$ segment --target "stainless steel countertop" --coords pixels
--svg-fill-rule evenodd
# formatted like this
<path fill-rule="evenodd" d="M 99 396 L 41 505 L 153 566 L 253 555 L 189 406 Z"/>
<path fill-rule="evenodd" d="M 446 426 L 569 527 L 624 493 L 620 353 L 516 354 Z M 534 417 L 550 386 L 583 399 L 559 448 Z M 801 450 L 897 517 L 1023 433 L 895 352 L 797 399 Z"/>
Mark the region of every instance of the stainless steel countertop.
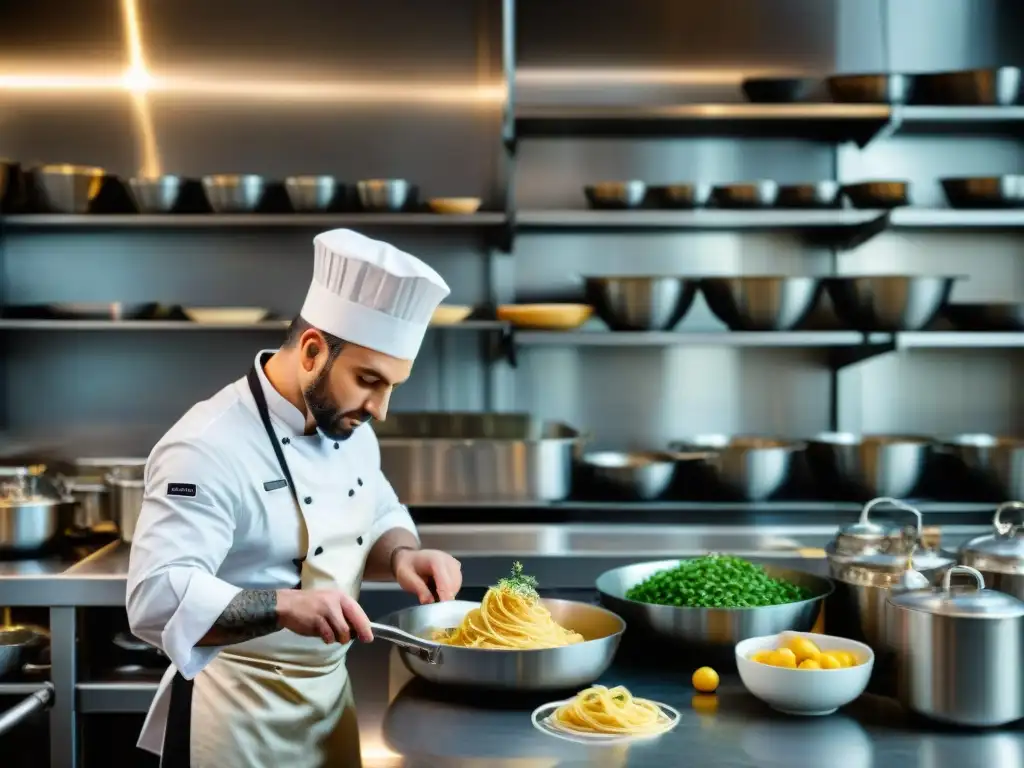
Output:
<path fill-rule="evenodd" d="M 727 675 L 715 697 L 696 696 L 689 683 L 690 671 L 704 660 L 659 656 L 653 666 L 641 666 L 622 654 L 601 682 L 607 685 L 624 684 L 637 695 L 667 703 L 680 711 L 683 717 L 676 729 L 655 742 L 622 748 L 589 748 L 549 737 L 536 731 L 529 720 L 533 708 L 551 697 L 515 701 L 499 694 L 459 696 L 433 689 L 410 677 L 393 649 L 382 643 L 353 647 L 348 665 L 355 691 L 365 768 L 380 766 L 577 766 L 719 766 L 723 768 L 867 768 L 885 766 L 933 768 L 1021 768 L 1024 764 L 1024 731 L 1019 726 L 987 732 L 960 731 L 909 717 L 894 700 L 867 694 L 832 716 L 800 718 L 777 714 L 745 692 L 738 679 Z"/>
<path fill-rule="evenodd" d="M 466 587 L 486 587 L 508 569 L 510 560 L 517 559 L 544 585 L 560 589 L 591 588 L 597 576 L 605 570 L 637 561 L 692 556 L 715 551 L 762 559 L 803 557 L 813 559 L 823 557 L 821 549 L 835 534 L 835 525 L 761 525 L 549 524 L 443 524 L 418 526 L 423 545 L 446 550 L 461 560 Z M 0 563 L 0 606 L 123 606 L 130 546 L 116 541 L 75 564 L 52 559 Z M 988 526 L 943 526 L 943 546 L 954 546 L 966 538 L 988 531 Z M 367 582 L 363 590 L 395 590 L 394 584 Z"/>

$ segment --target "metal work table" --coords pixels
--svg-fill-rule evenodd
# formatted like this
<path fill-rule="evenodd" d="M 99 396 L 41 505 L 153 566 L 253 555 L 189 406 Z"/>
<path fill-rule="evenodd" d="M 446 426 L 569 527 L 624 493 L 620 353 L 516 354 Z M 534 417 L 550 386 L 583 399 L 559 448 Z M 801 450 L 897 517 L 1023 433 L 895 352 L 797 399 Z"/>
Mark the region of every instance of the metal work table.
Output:
<path fill-rule="evenodd" d="M 413 679 L 389 645 L 354 646 L 348 666 L 355 690 L 364 767 L 491 765 L 582 766 L 720 766 L 724 768 L 863 768 L 897 766 L 901 768 L 987 768 L 1019 768 L 1024 765 L 1024 730 L 1018 726 L 989 731 L 959 731 L 907 715 L 894 700 L 867 694 L 832 716 L 800 718 L 778 714 L 745 692 L 738 679 L 727 675 L 716 696 L 696 695 L 688 680 L 693 669 L 704 661 L 659 655 L 654 665 L 635 662 L 636 654 L 624 649 L 600 683 L 608 685 L 624 684 L 635 694 L 677 707 L 683 717 L 675 730 L 651 743 L 619 747 L 590 748 L 543 735 L 534 729 L 529 718 L 534 707 L 562 694 L 511 700 L 500 694 L 454 695 Z"/>
<path fill-rule="evenodd" d="M 509 568 L 511 560 L 519 560 L 551 595 L 583 600 L 579 593 L 592 590 L 595 578 L 604 570 L 640 560 L 667 559 L 720 551 L 820 573 L 826 569 L 822 547 L 834 534 L 835 526 L 734 526 L 534 524 L 448 525 L 420 525 L 422 544 L 447 550 L 462 560 L 465 598 L 475 599 Z M 85 623 L 80 608 L 124 609 L 129 546 L 116 541 L 75 564 L 54 559 L 0 564 L 0 605 L 49 607 L 52 664 L 50 681 L 0 681 L 0 696 L 26 695 L 51 684 L 55 700 L 49 714 L 51 768 L 74 768 L 78 759 L 79 715 L 140 714 L 147 710 L 160 676 L 111 678 L 96 670 L 89 672 L 78 641 Z M 355 651 L 368 661 L 351 665 L 355 676 L 369 680 L 361 685 L 367 708 L 367 743 L 372 744 L 373 712 L 384 706 L 372 697 L 383 695 L 384 670 L 369 662 L 387 650 L 382 643 Z M 412 602 L 394 583 L 364 583 L 361 602 L 374 618 Z M 947 546 L 988 529 L 984 526 L 943 526 L 943 543 Z M 691 664 L 672 662 L 665 667 L 678 670 L 684 684 Z M 682 686 L 667 703 L 676 703 L 687 687 Z M 682 725 L 681 736 L 695 730 L 697 725 Z M 727 748 L 734 748 L 736 740 L 729 738 Z"/>

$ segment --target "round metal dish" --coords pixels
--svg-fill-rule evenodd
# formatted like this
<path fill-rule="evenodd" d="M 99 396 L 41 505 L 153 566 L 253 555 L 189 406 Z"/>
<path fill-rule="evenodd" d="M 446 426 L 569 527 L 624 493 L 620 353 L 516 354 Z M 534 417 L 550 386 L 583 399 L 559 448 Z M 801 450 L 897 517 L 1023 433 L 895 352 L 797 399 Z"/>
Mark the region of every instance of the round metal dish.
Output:
<path fill-rule="evenodd" d="M 771 577 L 782 579 L 810 590 L 813 597 L 803 601 L 773 606 L 749 608 L 697 608 L 654 605 L 626 599 L 628 590 L 656 573 L 678 566 L 683 560 L 665 560 L 624 566 L 604 572 L 595 582 L 602 604 L 623 617 L 636 633 L 646 632 L 660 639 L 674 643 L 726 647 L 748 638 L 777 634 L 787 630 L 808 631 L 813 627 L 823 602 L 835 589 L 832 580 L 802 572 L 770 565 L 762 565 Z"/>
<path fill-rule="evenodd" d="M 611 664 L 626 626 L 625 622 L 615 614 L 600 607 L 574 601 L 542 599 L 542 603 L 560 625 L 584 635 L 584 642 L 559 648 L 532 650 L 494 650 L 443 646 L 440 663 L 430 664 L 414 652 L 399 647 L 401 659 L 410 672 L 433 683 L 450 686 L 523 691 L 566 690 L 585 687 L 599 678 Z M 428 638 L 432 631 L 457 626 L 467 612 L 480 606 L 478 602 L 446 601 L 401 610 L 379 620 L 380 624 L 390 625 L 421 638 Z"/>
<path fill-rule="evenodd" d="M 697 292 L 698 280 L 681 277 L 624 276 L 620 277 L 586 277 L 585 289 L 588 300 L 600 318 L 614 331 L 661 331 L 672 330 L 683 318 L 691 307 Z"/>
<path fill-rule="evenodd" d="M 660 497 L 669 488 L 677 467 L 673 454 L 652 452 L 615 452 L 607 451 L 584 454 L 580 460 L 581 468 L 595 484 L 613 491 L 618 495 L 639 500 L 650 500 Z"/>
<path fill-rule="evenodd" d="M 129 180 L 129 188 L 131 196 L 138 210 L 142 213 L 171 213 L 178 204 L 185 181 L 182 177 L 175 175 L 161 175 L 150 177 L 134 177 Z"/>
<path fill-rule="evenodd" d="M 824 279 L 825 288 L 831 299 L 836 315 L 845 328 L 863 332 L 881 332 L 914 331 L 923 329 L 943 310 L 950 298 L 957 276 L 907 276 L 891 275 L 873 276 L 863 275 Z"/>
<path fill-rule="evenodd" d="M 700 287 L 710 310 L 733 331 L 787 331 L 799 327 L 816 307 L 822 292 L 821 279 L 809 277 L 760 276 L 709 278 L 701 280 Z"/>
<path fill-rule="evenodd" d="M 932 441 L 926 437 L 890 435 L 858 435 L 847 433 L 823 433 L 808 441 L 807 459 L 816 482 L 823 492 L 851 494 L 859 498 L 891 497 L 900 498 L 912 497 L 919 486 L 928 464 Z"/>

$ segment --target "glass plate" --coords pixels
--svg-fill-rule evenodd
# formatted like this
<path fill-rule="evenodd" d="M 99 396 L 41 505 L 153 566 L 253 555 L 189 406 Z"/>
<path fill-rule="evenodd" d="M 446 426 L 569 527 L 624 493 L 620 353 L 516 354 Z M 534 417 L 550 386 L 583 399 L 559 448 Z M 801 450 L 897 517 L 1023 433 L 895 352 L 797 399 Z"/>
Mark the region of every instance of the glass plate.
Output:
<path fill-rule="evenodd" d="M 570 700 L 563 700 L 544 704 L 535 709 L 531 716 L 532 725 L 545 734 L 576 743 L 597 746 L 611 745 L 656 739 L 674 729 L 679 722 L 680 714 L 675 708 L 660 702 L 653 702 L 669 720 L 666 729 L 660 733 L 636 735 L 608 734 L 590 734 L 570 732 L 557 727 L 550 722 L 550 717 L 558 707 L 567 704 Z"/>

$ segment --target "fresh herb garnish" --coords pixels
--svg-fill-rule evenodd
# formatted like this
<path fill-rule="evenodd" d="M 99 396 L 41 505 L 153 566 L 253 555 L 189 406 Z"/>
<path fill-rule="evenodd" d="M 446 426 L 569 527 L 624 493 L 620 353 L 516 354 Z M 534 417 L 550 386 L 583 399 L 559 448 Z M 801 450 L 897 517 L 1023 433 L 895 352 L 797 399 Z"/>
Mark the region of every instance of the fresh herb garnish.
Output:
<path fill-rule="evenodd" d="M 522 564 L 517 561 L 513 563 L 512 576 L 499 579 L 497 587 L 501 590 L 529 599 L 534 599 L 539 597 L 537 590 L 538 581 L 532 576 L 524 575 Z"/>

